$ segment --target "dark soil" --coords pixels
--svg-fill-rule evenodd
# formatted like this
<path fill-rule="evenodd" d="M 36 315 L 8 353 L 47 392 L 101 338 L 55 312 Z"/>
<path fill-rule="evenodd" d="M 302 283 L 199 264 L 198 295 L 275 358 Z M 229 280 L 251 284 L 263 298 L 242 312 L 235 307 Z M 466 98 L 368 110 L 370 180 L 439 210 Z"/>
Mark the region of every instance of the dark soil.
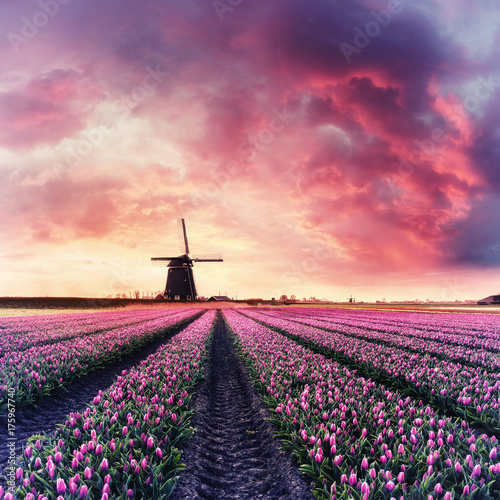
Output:
<path fill-rule="evenodd" d="M 55 431 L 57 425 L 65 422 L 69 413 L 83 412 L 100 390 L 105 391 L 112 385 L 118 375 L 136 365 L 153 353 L 162 345 L 167 342 L 200 315 L 196 315 L 182 325 L 173 329 L 161 338 L 109 365 L 91 372 L 87 375 L 79 378 L 67 386 L 52 393 L 34 406 L 21 407 L 16 409 L 15 436 L 16 440 L 16 454 L 20 455 L 24 449 L 27 440 L 31 435 L 44 433 L 49 434 Z M 7 421 L 8 414 L 0 414 L 0 484 L 5 482 L 4 478 L 10 451 L 6 445 L 8 436 Z"/>
<path fill-rule="evenodd" d="M 273 499 L 314 499 L 305 476 L 299 473 L 291 458 L 279 449 L 279 444 L 272 436 L 277 430 L 265 419 L 270 416 L 269 410 L 259 397 L 242 362 L 237 355 L 219 309 L 217 316 L 213 339 L 210 350 L 210 357 L 205 368 L 205 380 L 201 382 L 193 399 L 193 405 L 196 411 L 192 418 L 192 425 L 197 431 L 194 437 L 184 445 L 182 460 L 186 465 L 172 496 L 172 500 L 189 499 Z"/>

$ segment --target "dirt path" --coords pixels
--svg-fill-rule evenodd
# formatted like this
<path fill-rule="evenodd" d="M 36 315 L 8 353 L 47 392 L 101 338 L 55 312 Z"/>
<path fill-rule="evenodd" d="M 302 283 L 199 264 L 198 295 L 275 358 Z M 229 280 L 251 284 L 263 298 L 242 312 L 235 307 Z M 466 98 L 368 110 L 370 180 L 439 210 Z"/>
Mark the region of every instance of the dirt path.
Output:
<path fill-rule="evenodd" d="M 96 370 L 87 375 L 77 379 L 73 383 L 62 389 L 55 391 L 39 402 L 36 407 L 30 406 L 17 408 L 16 415 L 15 434 L 16 440 L 16 453 L 21 454 L 28 438 L 34 434 L 51 433 L 56 429 L 56 425 L 65 421 L 67 416 L 70 412 L 83 412 L 100 390 L 105 391 L 111 386 L 115 379 L 123 370 L 127 370 L 136 365 L 153 353 L 162 345 L 187 326 L 197 315 L 181 326 L 176 328 L 159 339 L 107 366 Z M 5 485 L 4 475 L 10 450 L 6 445 L 8 436 L 7 427 L 7 414 L 0 415 L 0 468 L 0 484 Z"/>
<path fill-rule="evenodd" d="M 237 356 L 221 315 L 218 311 L 209 361 L 205 369 L 205 379 L 198 387 L 193 402 L 196 412 L 192 419 L 192 426 L 197 429 L 195 436 L 185 444 L 182 459 L 187 468 L 182 472 L 172 499 L 216 499 L 220 500 L 243 499 L 288 499 L 314 499 L 305 477 L 299 473 L 289 457 L 279 450 L 279 444 L 272 438 L 276 430 L 265 420 L 269 415 L 269 410 L 258 396 L 243 364 Z"/>

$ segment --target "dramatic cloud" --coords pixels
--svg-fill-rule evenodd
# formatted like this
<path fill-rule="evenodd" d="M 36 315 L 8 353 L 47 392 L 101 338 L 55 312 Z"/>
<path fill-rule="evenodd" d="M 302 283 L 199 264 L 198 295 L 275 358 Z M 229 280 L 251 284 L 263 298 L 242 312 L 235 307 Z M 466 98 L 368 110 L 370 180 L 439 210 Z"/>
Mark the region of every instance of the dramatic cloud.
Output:
<path fill-rule="evenodd" d="M 429 297 L 449 300 L 471 298 L 491 292 L 500 267 L 497 214 L 500 185 L 499 112 L 500 69 L 496 55 L 500 9 L 494 2 L 382 0 L 366 1 L 278 0 L 274 2 L 162 2 L 133 0 L 109 1 L 34 2 L 7 0 L 3 8 L 2 75 L 0 79 L 0 227 L 4 248 L 1 253 L 2 294 L 32 294 L 36 282 L 38 293 L 87 295 L 162 288 L 164 275 L 150 269 L 148 260 L 155 252 L 177 253 L 175 218 L 186 217 L 193 244 L 201 253 L 222 252 L 225 264 L 200 267 L 200 293 L 209 294 L 223 290 L 235 296 L 270 296 L 279 293 L 344 299 L 351 291 L 368 299 Z M 58 257 L 61 269 L 35 279 L 38 268 Z M 83 267 L 90 271 L 76 283 L 73 275 Z M 466 281 L 450 291 L 449 279 Z M 30 272 L 19 273 L 23 260 Z M 120 261 L 120 280 L 113 265 Z"/>

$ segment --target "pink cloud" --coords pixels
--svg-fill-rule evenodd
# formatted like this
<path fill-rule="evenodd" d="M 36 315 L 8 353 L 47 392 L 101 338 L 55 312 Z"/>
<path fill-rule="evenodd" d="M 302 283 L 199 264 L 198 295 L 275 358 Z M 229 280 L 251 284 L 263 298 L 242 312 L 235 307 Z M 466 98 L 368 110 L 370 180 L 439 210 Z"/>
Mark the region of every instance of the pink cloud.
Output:
<path fill-rule="evenodd" d="M 41 144 L 55 144 L 65 137 L 71 137 L 85 126 L 86 109 L 94 104 L 103 95 L 96 84 L 85 81 L 81 74 L 73 70 L 54 70 L 42 76 L 37 76 L 27 83 L 24 87 L 1 93 L 0 100 L 0 144 L 9 148 L 28 148 Z"/>

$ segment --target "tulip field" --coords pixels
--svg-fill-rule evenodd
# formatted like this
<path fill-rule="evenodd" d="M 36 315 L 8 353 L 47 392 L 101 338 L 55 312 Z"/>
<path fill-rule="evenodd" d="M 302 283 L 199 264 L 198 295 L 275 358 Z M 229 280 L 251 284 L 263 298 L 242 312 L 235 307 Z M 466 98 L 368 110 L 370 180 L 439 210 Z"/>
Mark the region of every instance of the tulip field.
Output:
<path fill-rule="evenodd" d="M 214 324 L 219 321 L 261 399 L 266 405 L 279 445 L 292 456 L 317 499 L 402 500 L 500 499 L 500 316 L 489 314 L 380 311 L 316 308 L 251 308 L 205 310 L 195 309 L 151 309 L 100 313 L 0 318 L 0 381 L 2 413 L 38 402 L 82 377 L 91 377 L 95 368 L 104 366 L 177 328 L 176 333 L 131 369 L 119 372 L 112 386 L 97 392 L 84 411 L 70 413 L 50 434 L 32 436 L 16 460 L 14 487 L 0 488 L 0 499 L 79 499 L 170 498 L 183 474 L 182 447 L 197 434 L 189 423 L 195 409 L 191 403 L 208 362 Z M 229 469 L 236 457 L 224 457 Z"/>
<path fill-rule="evenodd" d="M 226 321 L 241 348 L 253 377 L 275 414 L 273 420 L 280 428 L 279 436 L 301 465 L 301 470 L 315 480 L 317 497 L 322 498 L 403 498 L 407 499 L 500 498 L 500 448 L 495 434 L 482 434 L 465 419 L 449 416 L 439 407 L 432 405 L 376 382 L 361 373 L 383 375 L 387 382 L 404 389 L 406 384 L 432 400 L 437 391 L 444 398 L 457 398 L 454 407 L 459 408 L 465 397 L 478 407 L 473 420 L 484 417 L 486 422 L 496 424 L 498 417 L 498 373 L 474 366 L 460 365 L 432 356 L 390 347 L 390 342 L 370 342 L 359 337 L 363 328 L 356 329 L 356 318 L 343 311 L 341 321 L 335 322 L 336 310 L 326 322 L 330 330 L 305 326 L 313 320 L 312 310 L 308 316 L 286 310 L 263 311 L 245 310 L 244 314 L 225 310 Z M 498 330 L 493 320 L 488 326 L 490 335 Z M 336 353 L 349 363 L 348 367 L 336 361 Z M 401 324 L 400 335 L 406 336 L 407 321 Z M 340 323 L 353 320 L 353 331 Z M 378 331 L 376 321 L 365 324 Z M 434 327 L 442 317 L 436 315 Z M 318 346 L 312 350 L 304 346 Z M 391 314 L 388 320 L 398 317 Z"/>
<path fill-rule="evenodd" d="M 105 393 L 99 392 L 83 414 L 70 414 L 53 435 L 30 443 L 24 450 L 23 462 L 14 474 L 19 485 L 16 498 L 150 498 L 167 498 L 175 487 L 180 455 L 177 446 L 194 432 L 189 427 L 189 403 L 193 388 L 200 376 L 215 312 L 210 311 L 194 321 L 156 352 L 133 369 L 118 376 L 114 385 Z M 163 318 L 164 324 L 172 324 L 172 317 Z M 194 312 L 183 311 L 181 317 Z M 11 493 L 7 493 L 5 498 L 12 498 Z"/>
<path fill-rule="evenodd" d="M 126 314 L 103 313 L 98 315 L 99 322 L 92 323 L 90 319 L 77 315 L 34 317 L 28 319 L 8 318 L 3 320 L 0 327 L 2 332 L 0 366 L 0 409 L 6 410 L 8 399 L 17 406 L 29 404 L 46 395 L 52 390 L 62 386 L 77 377 L 85 375 L 91 370 L 111 362 L 118 357 L 163 334 L 170 327 L 194 315 L 198 311 L 186 309 L 168 313 Z"/>
<path fill-rule="evenodd" d="M 348 324 L 327 322 L 320 328 L 310 325 L 310 318 L 298 323 L 286 313 L 272 315 L 249 311 L 249 316 L 260 321 L 306 343 L 373 378 L 381 379 L 393 387 L 427 399 L 440 408 L 452 410 L 465 418 L 480 423 L 495 432 L 500 432 L 500 322 L 494 317 L 483 331 L 465 335 L 456 326 L 454 333 L 444 328 L 435 332 L 431 329 L 426 333 L 402 319 L 398 327 L 393 327 L 394 333 L 383 330 L 384 325 L 380 325 L 373 319 L 369 327 L 358 326 L 355 320 Z M 463 325 L 473 323 L 474 319 L 466 316 L 461 319 Z M 434 315 L 434 328 L 444 318 L 440 315 Z M 486 347 L 480 346 L 485 338 L 492 342 Z M 467 337 L 467 347 L 461 345 L 462 337 Z M 430 325 L 427 316 L 423 324 Z"/>

